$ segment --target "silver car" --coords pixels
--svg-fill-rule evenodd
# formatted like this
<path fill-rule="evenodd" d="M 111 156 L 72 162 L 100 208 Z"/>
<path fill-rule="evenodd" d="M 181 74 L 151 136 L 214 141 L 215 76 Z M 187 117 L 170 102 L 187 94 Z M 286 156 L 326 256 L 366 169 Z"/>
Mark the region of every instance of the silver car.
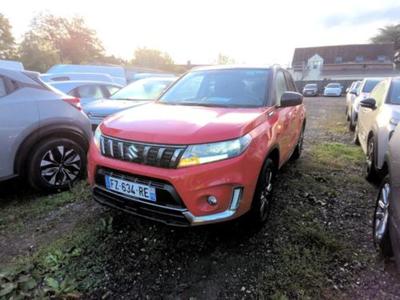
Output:
<path fill-rule="evenodd" d="M 389 143 L 389 149 L 385 161 L 388 167 L 388 174 L 384 179 L 380 187 L 379 193 L 377 198 L 373 223 L 373 236 L 375 244 L 384 256 L 390 256 L 393 254 L 395 258 L 398 270 L 400 271 L 400 186 L 400 125 L 398 125 Z"/>
<path fill-rule="evenodd" d="M 386 79 L 377 84 L 370 94 L 368 98 L 361 101 L 358 116 L 358 120 L 355 131 L 355 142 L 360 144 L 367 158 L 367 179 L 373 181 L 381 178 L 382 173 L 385 171 L 384 157 L 388 147 L 388 143 L 390 134 L 400 121 L 400 77 Z"/>
<path fill-rule="evenodd" d="M 86 160 L 86 152 L 91 136 L 91 130 L 90 123 L 86 115 L 82 112 L 79 100 L 56 91 L 39 80 L 38 73 L 23 71 L 0 69 L 0 181 L 19 176 L 25 177 L 32 187 L 37 189 L 55 191 L 66 188 L 85 174 Z"/>
<path fill-rule="evenodd" d="M 384 79 L 385 78 L 364 78 L 361 83 L 357 89 L 357 90 L 350 91 L 355 94 L 355 97 L 351 104 L 348 108 L 347 110 L 349 115 L 349 127 L 350 131 L 354 131 L 357 121 L 359 108 L 360 106 L 360 102 L 368 97 L 370 93 L 373 89 L 380 81 Z"/>
<path fill-rule="evenodd" d="M 123 110 L 136 106 L 145 104 L 158 98 L 159 95 L 170 85 L 176 80 L 176 77 L 163 77 L 159 78 L 149 78 L 138 80 L 121 89 L 107 99 L 102 99 L 94 101 L 83 106 L 84 111 L 86 112 L 91 122 L 93 130 L 100 124 L 105 117 Z"/>
<path fill-rule="evenodd" d="M 108 98 L 122 88 L 123 86 L 118 84 L 106 82 L 96 81 L 62 81 L 58 82 L 56 81 L 54 82 L 49 82 L 48 84 L 66 94 L 75 97 L 80 98 L 81 104 L 83 107 L 87 104 L 95 100 L 106 98 Z"/>

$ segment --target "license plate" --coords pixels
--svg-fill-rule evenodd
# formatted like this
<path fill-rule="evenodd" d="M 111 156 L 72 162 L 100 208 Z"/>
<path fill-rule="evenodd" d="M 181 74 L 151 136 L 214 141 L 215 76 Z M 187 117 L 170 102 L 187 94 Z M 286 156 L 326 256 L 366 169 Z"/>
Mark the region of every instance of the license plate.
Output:
<path fill-rule="evenodd" d="M 110 176 L 105 176 L 106 185 L 106 189 L 117 192 L 136 198 L 138 198 L 154 202 L 156 202 L 156 192 L 155 188 L 146 185 L 135 183 L 130 181 L 124 180 Z"/>

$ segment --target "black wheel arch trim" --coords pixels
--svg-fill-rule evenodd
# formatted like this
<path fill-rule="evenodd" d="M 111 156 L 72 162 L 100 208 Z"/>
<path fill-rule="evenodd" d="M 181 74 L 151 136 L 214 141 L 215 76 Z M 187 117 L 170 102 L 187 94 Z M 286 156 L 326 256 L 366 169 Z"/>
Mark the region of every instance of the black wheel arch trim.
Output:
<path fill-rule="evenodd" d="M 23 170 L 27 157 L 34 146 L 45 138 L 56 135 L 61 138 L 62 137 L 68 137 L 83 145 L 85 151 L 86 153 L 89 147 L 90 141 L 83 130 L 77 126 L 69 124 L 52 124 L 40 128 L 28 135 L 25 139 L 20 145 L 18 149 L 15 157 L 14 168 L 14 173 L 20 175 L 24 173 Z"/>

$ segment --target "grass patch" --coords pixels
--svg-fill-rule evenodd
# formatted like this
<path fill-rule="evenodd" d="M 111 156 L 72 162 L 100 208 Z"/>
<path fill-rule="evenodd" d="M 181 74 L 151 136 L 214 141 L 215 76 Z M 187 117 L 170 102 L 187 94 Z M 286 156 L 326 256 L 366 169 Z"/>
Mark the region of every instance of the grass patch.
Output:
<path fill-rule="evenodd" d="M 90 199 L 90 192 L 88 185 L 85 181 L 81 181 L 74 186 L 71 190 L 55 194 L 47 195 L 41 195 L 31 198 L 22 198 L 25 200 L 19 201 L 16 199 L 12 201 L 7 205 L 1 208 L 0 213 L 0 230 L 4 230 L 4 229 L 17 231 L 23 227 L 26 222 L 31 219 L 36 219 L 54 210 L 67 204 L 79 201 L 84 201 Z"/>
<path fill-rule="evenodd" d="M 291 221 L 286 223 L 285 236 L 276 238 L 273 248 L 275 257 L 270 266 L 266 266 L 261 281 L 258 294 L 279 299 L 317 298 L 321 297 L 321 291 L 330 284 L 332 269 L 339 265 L 343 265 L 352 261 L 352 254 L 350 245 L 334 233 L 326 229 L 317 222 L 313 216 L 313 212 L 295 208 L 288 209 L 283 218 Z"/>
<path fill-rule="evenodd" d="M 67 235 L 42 248 L 33 255 L 20 258 L 16 263 L 4 269 L 0 269 L 0 299 L 35 298 L 48 298 L 54 297 L 64 299 L 75 299 L 81 296 L 86 291 L 97 286 L 103 278 L 101 256 L 92 252 L 99 240 L 112 230 L 112 220 L 106 219 L 101 219 L 87 223 L 87 220 L 77 225 L 73 231 Z"/>
<path fill-rule="evenodd" d="M 335 168 L 344 168 L 350 164 L 360 166 L 364 160 L 364 155 L 360 147 L 333 142 L 334 143 L 325 143 L 314 145 L 312 150 L 313 154 L 317 161 L 327 167 L 331 166 Z"/>

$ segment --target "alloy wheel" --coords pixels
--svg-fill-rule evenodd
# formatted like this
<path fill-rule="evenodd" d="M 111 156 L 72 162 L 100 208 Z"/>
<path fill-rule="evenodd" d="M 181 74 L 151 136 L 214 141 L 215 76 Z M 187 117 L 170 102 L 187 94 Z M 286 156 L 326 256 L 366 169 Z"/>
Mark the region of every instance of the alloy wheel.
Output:
<path fill-rule="evenodd" d="M 381 242 L 387 230 L 389 215 L 389 204 L 390 184 L 386 182 L 381 189 L 377 207 L 375 213 L 374 235 L 375 243 L 378 244 Z"/>
<path fill-rule="evenodd" d="M 273 174 L 272 170 L 268 169 L 266 171 L 265 177 L 265 181 L 262 190 L 260 194 L 260 210 L 259 208 L 260 220 L 265 221 L 268 216 L 269 208 L 269 207 L 271 203 L 271 195 L 273 186 L 272 185 Z"/>
<path fill-rule="evenodd" d="M 80 174 L 82 166 L 81 163 L 81 157 L 72 147 L 68 147 L 64 145 L 60 145 L 47 151 L 43 156 L 40 163 L 40 171 L 42 179 L 49 185 L 58 186 L 63 186 L 76 180 Z"/>

